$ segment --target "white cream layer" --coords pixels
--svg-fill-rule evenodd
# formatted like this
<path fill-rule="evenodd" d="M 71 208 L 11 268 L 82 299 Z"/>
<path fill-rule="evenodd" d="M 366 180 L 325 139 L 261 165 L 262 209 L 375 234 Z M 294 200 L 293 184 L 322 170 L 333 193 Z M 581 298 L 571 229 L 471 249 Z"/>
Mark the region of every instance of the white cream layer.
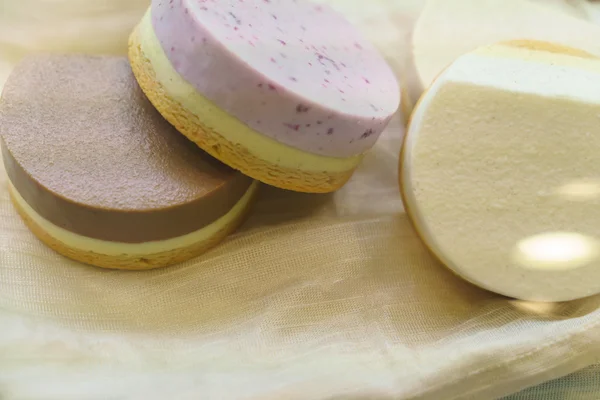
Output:
<path fill-rule="evenodd" d="M 451 82 L 475 85 L 518 93 L 532 94 L 551 98 L 556 97 L 567 97 L 575 100 L 597 102 L 600 98 L 600 63 L 597 59 L 576 57 L 567 55 L 507 46 L 503 45 L 491 46 L 465 55 L 458 59 L 442 78 L 446 82 Z"/>
<path fill-rule="evenodd" d="M 198 230 L 182 236 L 164 240 L 141 243 L 131 243 L 113 242 L 86 237 L 66 230 L 50 222 L 35 211 L 22 197 L 9 180 L 9 189 L 14 199 L 23 212 L 45 231 L 50 236 L 67 246 L 78 250 L 111 256 L 144 256 L 182 249 L 209 240 L 221 230 L 228 226 L 246 210 L 258 188 L 259 183 L 255 181 L 230 211 L 212 223 Z"/>
<path fill-rule="evenodd" d="M 566 301 L 600 292 L 600 165 L 600 62 L 576 57 L 502 46 L 492 46 L 460 58 L 443 73 L 423 96 L 414 113 L 407 134 L 402 161 L 402 176 L 406 205 L 423 240 L 442 262 L 464 278 L 486 289 L 516 298 L 539 301 Z"/>

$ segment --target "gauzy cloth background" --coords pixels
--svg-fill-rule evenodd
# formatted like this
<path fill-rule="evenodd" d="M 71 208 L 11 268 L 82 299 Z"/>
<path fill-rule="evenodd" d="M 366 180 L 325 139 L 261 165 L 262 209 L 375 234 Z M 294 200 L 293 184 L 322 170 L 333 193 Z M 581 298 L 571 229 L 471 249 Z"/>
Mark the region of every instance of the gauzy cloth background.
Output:
<path fill-rule="evenodd" d="M 40 244 L 19 220 L 9 201 L 4 170 L 0 171 L 0 399 L 28 399 L 290 399 L 494 399 L 536 386 L 511 396 L 509 400 L 598 399 L 599 372 L 593 365 L 600 357 L 600 297 L 563 304 L 535 304 L 508 299 L 480 290 L 458 279 L 433 260 L 414 233 L 405 214 L 398 191 L 397 167 L 403 127 L 400 115 L 392 123 L 348 185 L 333 195 L 304 195 L 265 187 L 252 217 L 239 232 L 205 256 L 172 268 L 147 272 L 125 272 L 101 270 L 68 261 Z M 0 67 L 4 75 L 24 53 L 45 50 L 124 54 L 127 35 L 144 11 L 148 0 L 0 0 Z M 423 2 L 419 0 L 329 0 L 379 46 L 401 77 L 411 28 Z M 566 2 L 546 1 L 560 12 L 581 13 Z M 552 382 L 579 369 L 583 371 Z"/>

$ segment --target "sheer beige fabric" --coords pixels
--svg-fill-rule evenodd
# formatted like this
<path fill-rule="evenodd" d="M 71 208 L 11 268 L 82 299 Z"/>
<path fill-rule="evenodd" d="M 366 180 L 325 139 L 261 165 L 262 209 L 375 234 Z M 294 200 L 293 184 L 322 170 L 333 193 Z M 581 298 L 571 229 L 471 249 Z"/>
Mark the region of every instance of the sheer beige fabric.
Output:
<path fill-rule="evenodd" d="M 300 399 L 494 399 L 587 367 L 600 357 L 600 297 L 565 304 L 543 305 L 519 302 L 485 292 L 458 279 L 433 260 L 413 232 L 402 207 L 397 185 L 397 163 L 403 129 L 398 116 L 347 186 L 334 195 L 310 196 L 264 187 L 255 212 L 243 228 L 220 247 L 198 259 L 168 269 L 137 273 L 99 270 L 68 261 L 41 245 L 19 220 L 9 202 L 4 171 L 0 171 L 0 398 L 5 399 Z M 146 1 L 32 0 L 0 0 L 0 53 L 7 67 L 24 52 L 46 49 L 97 52 L 122 52 L 126 34 L 141 14 Z M 361 28 L 383 51 L 399 72 L 405 63 L 406 40 L 421 0 L 329 0 Z"/>

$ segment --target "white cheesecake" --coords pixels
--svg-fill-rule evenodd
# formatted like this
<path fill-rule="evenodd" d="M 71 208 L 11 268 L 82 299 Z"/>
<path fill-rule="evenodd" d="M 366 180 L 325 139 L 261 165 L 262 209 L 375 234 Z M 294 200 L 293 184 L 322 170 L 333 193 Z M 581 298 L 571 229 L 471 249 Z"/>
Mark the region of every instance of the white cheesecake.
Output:
<path fill-rule="evenodd" d="M 409 67 L 410 80 L 412 83 L 410 96 L 413 101 L 419 98 L 423 90 L 427 88 L 439 73 L 458 57 L 481 46 L 509 40 L 523 39 L 547 41 L 583 49 L 593 54 L 600 55 L 600 27 L 577 17 L 572 13 L 561 12 L 557 6 L 549 7 L 531 1 L 517 0 L 429 0 L 416 23 L 412 37 L 412 63 Z"/>
<path fill-rule="evenodd" d="M 400 163 L 401 187 L 406 208 L 421 238 L 442 263 L 467 280 L 483 288 L 509 297 L 534 301 L 567 301 L 600 293 L 600 60 L 585 52 L 543 42 L 519 41 L 483 47 L 460 57 L 439 75 L 417 104 L 408 128 Z"/>

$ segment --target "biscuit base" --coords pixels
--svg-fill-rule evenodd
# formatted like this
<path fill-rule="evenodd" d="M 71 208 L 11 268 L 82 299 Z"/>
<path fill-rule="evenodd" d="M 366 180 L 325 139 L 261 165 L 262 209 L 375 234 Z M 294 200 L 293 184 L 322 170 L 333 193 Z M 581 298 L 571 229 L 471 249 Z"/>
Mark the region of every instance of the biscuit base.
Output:
<path fill-rule="evenodd" d="M 9 194 L 13 205 L 25 224 L 34 235 L 47 246 L 58 253 L 70 259 L 86 264 L 102 268 L 118 270 L 148 270 L 160 268 L 186 261 L 199 256 L 217 245 L 238 228 L 245 221 L 254 202 L 258 190 L 254 185 L 247 190 L 252 190 L 251 198 L 244 210 L 227 224 L 208 239 L 193 244 L 185 247 L 154 253 L 130 255 L 125 254 L 116 256 L 103 254 L 91 251 L 86 251 L 70 246 L 54 237 L 48 232 L 29 215 L 16 199 L 15 190 L 9 184 Z"/>
<path fill-rule="evenodd" d="M 338 172 L 321 171 L 317 172 L 287 168 L 267 162 L 251 152 L 242 145 L 231 142 L 222 134 L 203 124 L 199 117 L 188 110 L 172 97 L 169 92 L 156 78 L 156 73 L 150 60 L 144 54 L 141 47 L 140 29 L 138 25 L 129 38 L 129 56 L 131 67 L 139 85 L 150 101 L 165 119 L 169 122 L 180 132 L 213 157 L 248 176 L 269 185 L 284 189 L 300 192 L 311 193 L 326 193 L 333 192 L 343 187 L 353 174 L 358 164 L 346 171 Z"/>

